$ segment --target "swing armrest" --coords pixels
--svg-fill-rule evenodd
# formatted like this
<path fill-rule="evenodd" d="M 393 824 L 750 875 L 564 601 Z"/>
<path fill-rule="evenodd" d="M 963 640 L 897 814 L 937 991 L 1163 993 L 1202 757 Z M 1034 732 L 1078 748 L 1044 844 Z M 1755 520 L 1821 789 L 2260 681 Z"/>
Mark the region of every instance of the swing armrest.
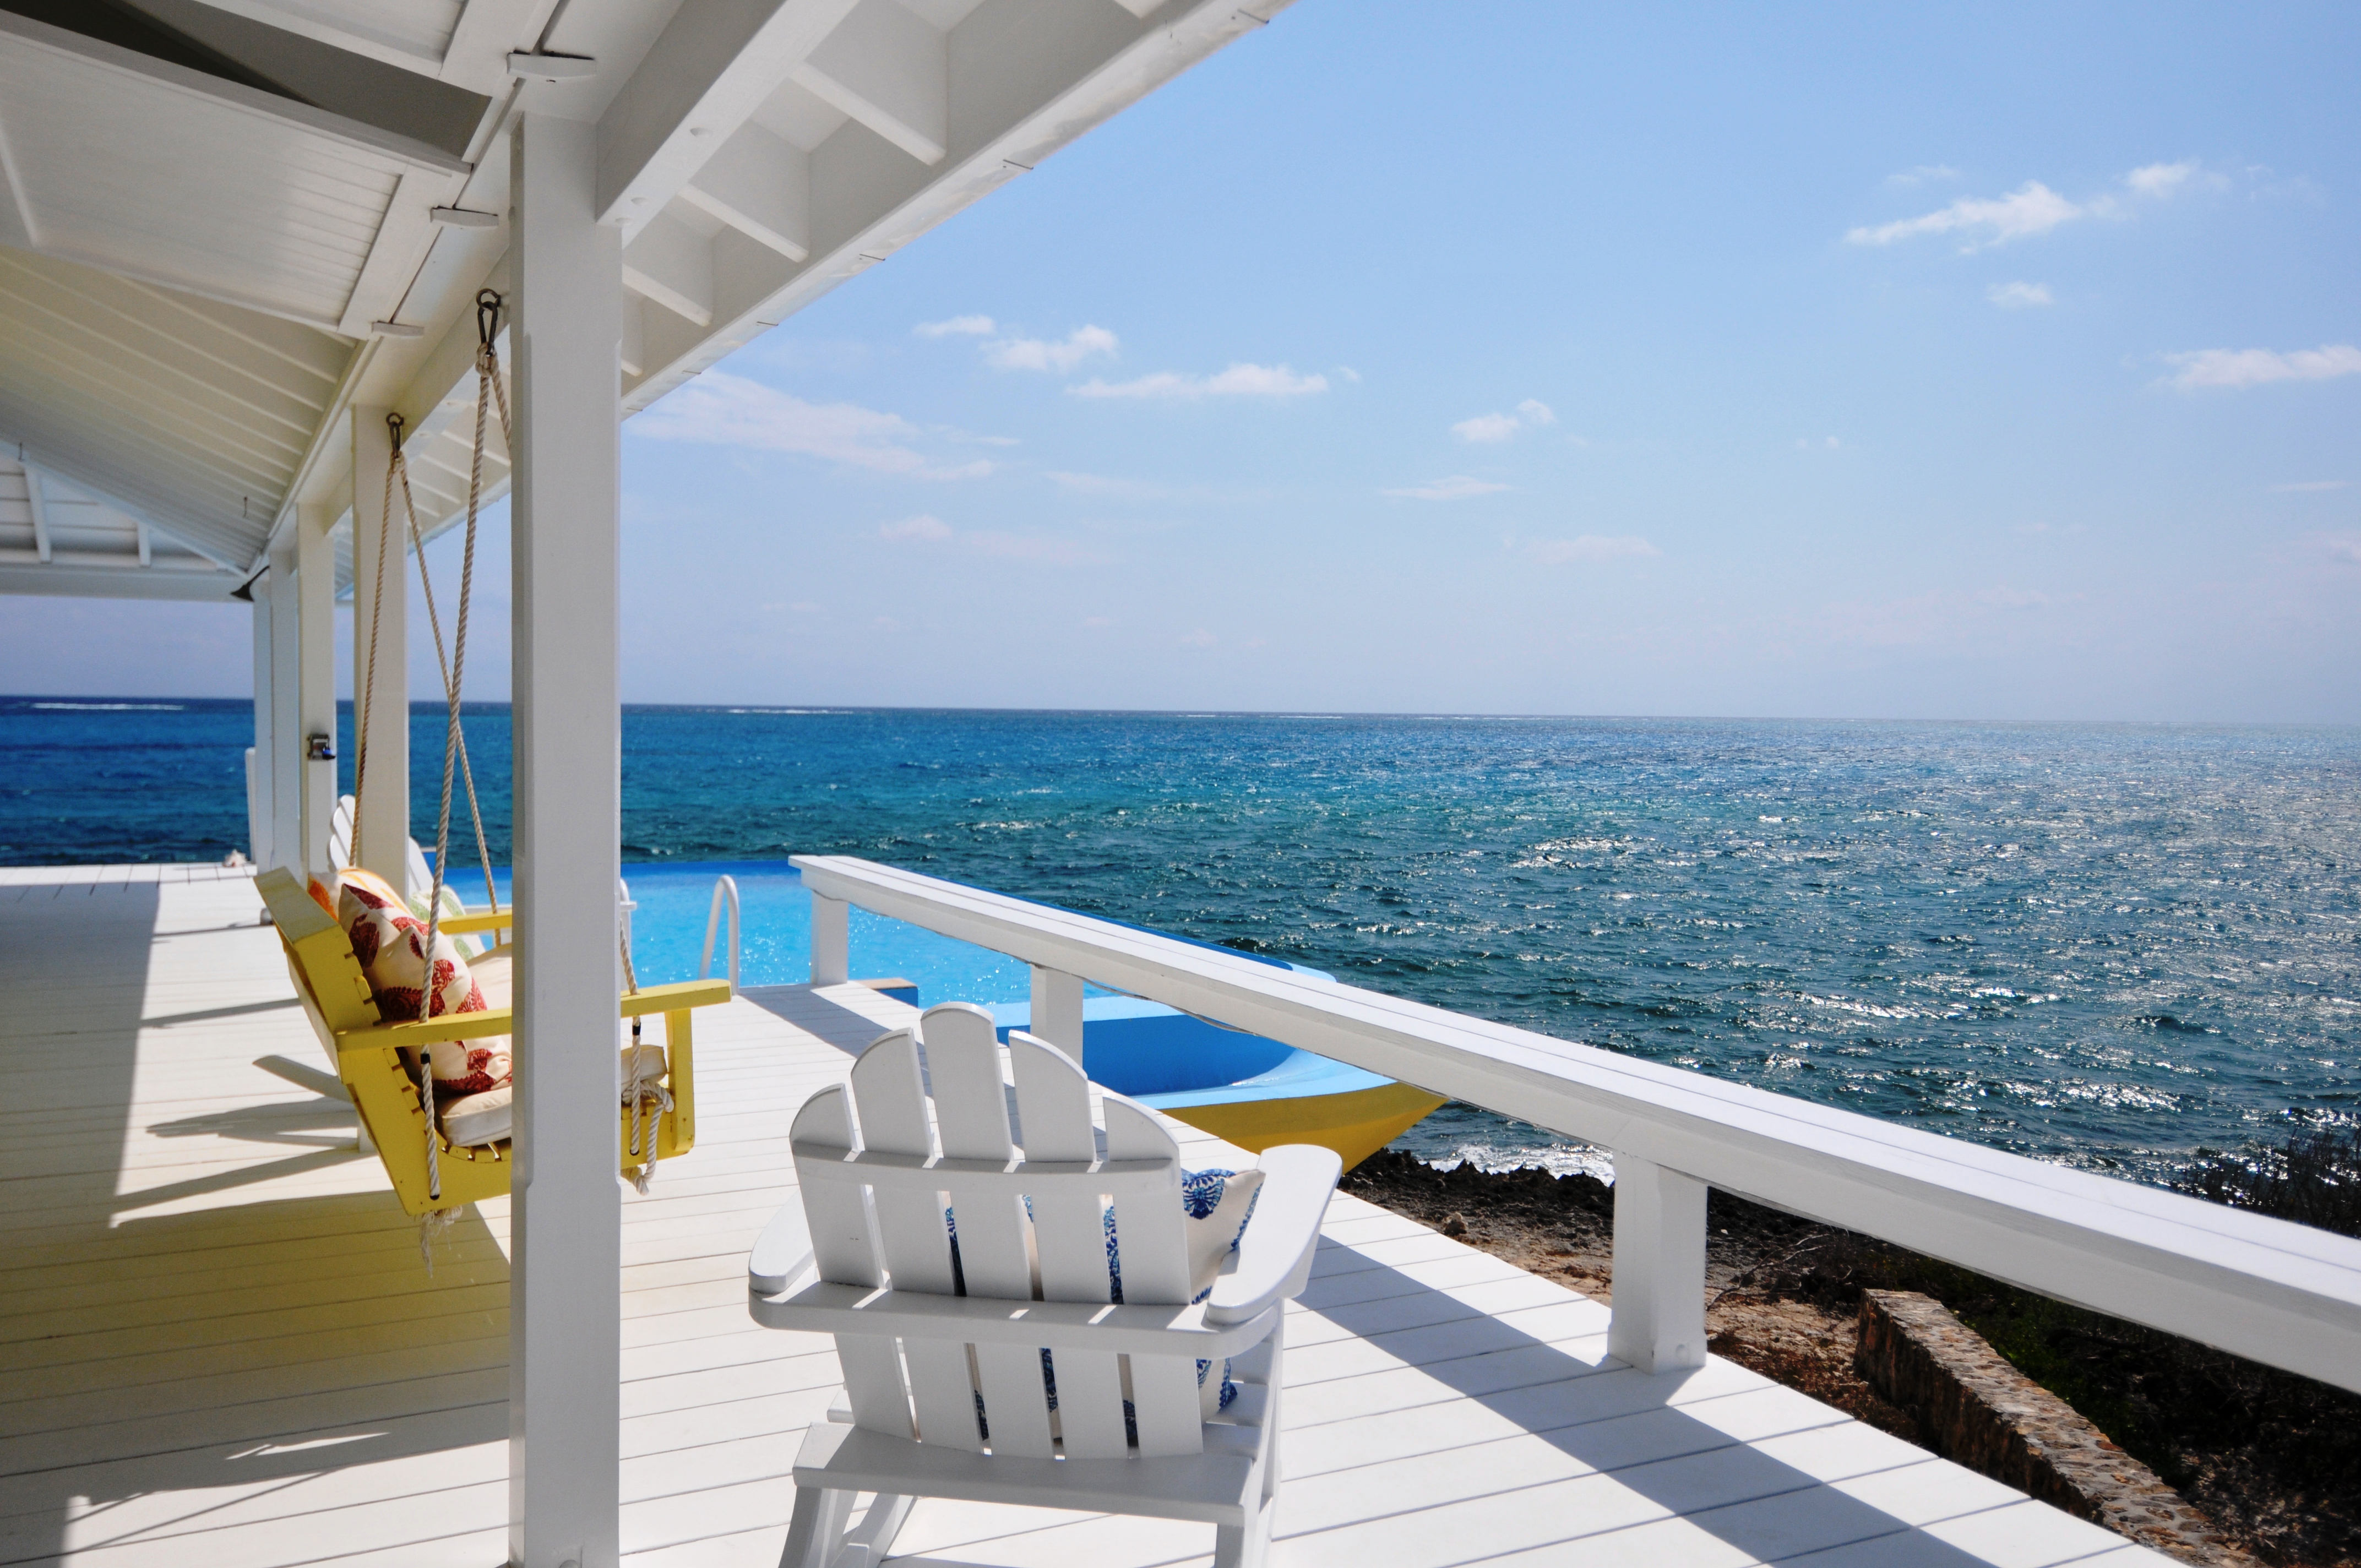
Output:
<path fill-rule="evenodd" d="M 514 1031 L 514 1013 L 511 1007 L 441 1015 L 423 1022 L 414 1019 L 380 1023 L 337 1033 L 335 1037 L 339 1053 L 401 1047 L 422 1048 L 436 1041 L 481 1038 L 511 1034 Z"/>
<path fill-rule="evenodd" d="M 731 1001 L 734 992 L 726 978 L 643 987 L 620 998 L 620 1016 L 631 1017 L 681 1011 L 697 1007 L 719 1004 Z"/>
<path fill-rule="evenodd" d="M 511 1007 L 441 1015 L 423 1022 L 414 1019 L 380 1023 L 339 1033 L 336 1036 L 339 1052 L 380 1049 L 398 1047 L 420 1047 L 441 1040 L 481 1038 L 514 1033 L 514 1010 Z M 650 986 L 619 999 L 619 1016 L 631 1017 L 675 1012 L 729 1002 L 734 993 L 726 979 Z"/>
<path fill-rule="evenodd" d="M 458 916 L 445 914 L 437 923 L 439 931 L 456 935 L 479 933 L 511 928 L 516 923 L 514 912 L 511 909 L 495 913 L 488 911 L 473 911 Z"/>

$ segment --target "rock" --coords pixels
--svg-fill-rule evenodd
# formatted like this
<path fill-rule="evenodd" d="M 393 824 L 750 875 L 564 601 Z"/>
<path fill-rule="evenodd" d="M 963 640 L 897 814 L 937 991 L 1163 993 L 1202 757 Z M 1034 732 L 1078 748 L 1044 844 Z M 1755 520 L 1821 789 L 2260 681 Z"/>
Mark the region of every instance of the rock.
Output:
<path fill-rule="evenodd" d="M 1469 1227 L 1464 1214 L 1455 1212 L 1444 1219 L 1440 1228 L 1443 1234 L 1452 1237 L 1461 1237 L 1466 1234 Z"/>
<path fill-rule="evenodd" d="M 1946 1457 L 2185 1563 L 2246 1568 L 2257 1560 L 2224 1542 L 2213 1525 L 2151 1471 L 2138 1464 L 2063 1401 L 2026 1378 L 1979 1335 L 1932 1298 L 1914 1292 L 1863 1291 L 1854 1367 L 1883 1398 L 1915 1416 L 1928 1444 Z"/>

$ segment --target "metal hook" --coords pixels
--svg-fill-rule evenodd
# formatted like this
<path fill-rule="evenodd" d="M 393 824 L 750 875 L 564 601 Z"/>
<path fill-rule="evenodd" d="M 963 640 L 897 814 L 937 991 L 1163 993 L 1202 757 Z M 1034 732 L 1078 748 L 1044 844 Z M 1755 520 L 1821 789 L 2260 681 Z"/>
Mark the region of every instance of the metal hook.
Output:
<path fill-rule="evenodd" d="M 498 334 L 504 301 L 502 294 L 485 287 L 476 297 L 478 323 L 479 346 L 489 349 Z"/>
<path fill-rule="evenodd" d="M 393 454 L 400 455 L 403 444 L 403 431 L 407 421 L 398 412 L 389 412 L 385 419 L 389 428 Z"/>

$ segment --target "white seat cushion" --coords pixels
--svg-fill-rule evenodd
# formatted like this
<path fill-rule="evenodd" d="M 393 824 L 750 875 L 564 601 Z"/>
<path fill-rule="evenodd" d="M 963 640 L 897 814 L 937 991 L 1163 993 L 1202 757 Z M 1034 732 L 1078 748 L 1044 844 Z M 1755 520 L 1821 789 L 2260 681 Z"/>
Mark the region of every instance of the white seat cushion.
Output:
<path fill-rule="evenodd" d="M 489 1090 L 446 1102 L 440 1106 L 440 1118 L 445 1134 L 454 1146 L 467 1146 L 490 1144 L 511 1136 L 513 1083 L 504 1083 Z"/>

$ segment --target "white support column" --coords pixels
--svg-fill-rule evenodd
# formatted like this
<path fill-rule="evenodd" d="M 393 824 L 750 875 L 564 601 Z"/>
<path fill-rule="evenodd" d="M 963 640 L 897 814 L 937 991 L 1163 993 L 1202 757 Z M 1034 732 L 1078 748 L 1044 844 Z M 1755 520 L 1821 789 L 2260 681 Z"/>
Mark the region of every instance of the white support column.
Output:
<path fill-rule="evenodd" d="M 301 697 L 302 667 L 296 531 L 292 530 L 270 550 L 270 570 L 264 582 L 271 624 L 271 747 L 272 857 L 268 865 L 288 867 L 301 873 L 306 870 L 302 833 L 302 738 Z"/>
<path fill-rule="evenodd" d="M 1626 1154 L 1614 1156 L 1614 1228 L 1611 1316 L 1608 1353 L 1644 1373 L 1664 1373 L 1704 1365 L 1707 1357 L 1704 1316 L 1707 1183 Z"/>
<path fill-rule="evenodd" d="M 595 221 L 595 127 L 528 114 L 512 129 L 513 369 L 518 433 L 511 518 L 517 938 L 509 1499 L 511 1563 L 522 1568 L 613 1568 L 618 1561 L 620 1209 L 618 1169 L 620 732 L 619 632 L 620 231 Z"/>
<path fill-rule="evenodd" d="M 811 894 L 810 983 L 816 986 L 845 983 L 849 979 L 849 903 L 815 894 Z"/>
<path fill-rule="evenodd" d="M 1080 978 L 1037 965 L 1031 967 L 1029 1033 L 1045 1042 L 1057 1046 L 1081 1065 L 1083 1053 L 1083 982 Z"/>
<path fill-rule="evenodd" d="M 366 747 L 367 773 L 360 788 L 356 832 L 359 863 L 406 892 L 406 850 L 410 821 L 409 710 L 407 667 L 406 522 L 397 496 L 391 514 L 386 510 L 385 482 L 391 449 L 385 408 L 356 406 L 351 411 L 353 492 L 355 764 L 357 772 Z M 381 596 L 377 591 L 381 532 L 386 530 L 381 556 L 386 579 Z M 366 708 L 368 734 L 358 730 Z"/>
<path fill-rule="evenodd" d="M 337 731 L 335 675 L 335 551 L 330 533 L 335 520 L 335 508 L 307 504 L 300 509 L 296 533 L 298 619 L 299 710 L 295 742 L 301 761 L 301 863 L 310 875 L 324 877 L 332 869 L 328 850 L 330 826 L 336 800 L 338 768 L 333 753 Z M 315 741 L 327 747 L 329 757 L 314 759 Z"/>
<path fill-rule="evenodd" d="M 272 846 L 276 817 L 273 803 L 274 716 L 273 686 L 277 666 L 273 655 L 271 607 L 268 574 L 249 590 L 255 595 L 252 604 L 254 742 L 248 759 L 249 857 L 258 869 L 276 864 Z"/>

